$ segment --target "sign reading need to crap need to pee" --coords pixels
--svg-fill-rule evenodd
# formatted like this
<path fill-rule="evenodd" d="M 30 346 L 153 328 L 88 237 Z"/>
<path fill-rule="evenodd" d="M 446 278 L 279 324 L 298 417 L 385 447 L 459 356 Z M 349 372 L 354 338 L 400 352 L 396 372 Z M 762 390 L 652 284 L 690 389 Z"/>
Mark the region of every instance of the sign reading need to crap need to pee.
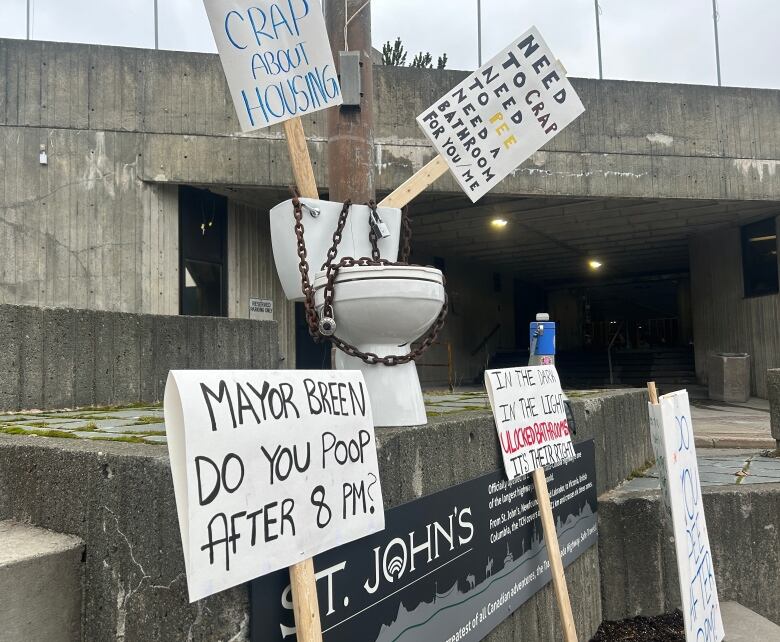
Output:
<path fill-rule="evenodd" d="M 702 497 L 690 407 L 687 391 L 660 396 L 658 404 L 649 404 L 651 436 L 654 451 L 656 455 L 665 508 L 670 515 L 673 530 L 687 642 L 720 642 L 725 638 Z"/>
<path fill-rule="evenodd" d="M 205 6 L 242 131 L 252 131 L 302 115 L 343 103 L 321 6 L 318 0 L 204 0 Z"/>
<path fill-rule="evenodd" d="M 584 112 L 584 107 L 567 78 L 564 70 L 542 38 L 538 30 L 533 27 L 443 97 L 417 118 L 418 123 L 439 153 L 447 162 L 452 173 L 466 194 L 475 202 Z"/>
<path fill-rule="evenodd" d="M 335 547 L 384 529 L 384 514 L 371 409 L 362 373 L 355 371 L 171 371 L 165 391 L 165 421 L 190 598 L 191 602 L 304 560 Z"/>
<path fill-rule="evenodd" d="M 566 414 L 563 394 L 555 366 L 530 366 L 489 371 L 485 372 L 485 381 L 500 443 L 505 469 L 509 480 L 569 459 L 575 456 Z"/>

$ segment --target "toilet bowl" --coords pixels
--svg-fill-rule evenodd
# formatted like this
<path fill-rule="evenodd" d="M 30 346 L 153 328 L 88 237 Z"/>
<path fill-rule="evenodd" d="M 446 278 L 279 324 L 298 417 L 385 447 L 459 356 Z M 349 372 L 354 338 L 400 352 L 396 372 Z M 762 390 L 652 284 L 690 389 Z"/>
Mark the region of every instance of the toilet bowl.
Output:
<path fill-rule="evenodd" d="M 375 354 L 380 358 L 392 355 L 403 356 L 410 352 L 412 341 L 425 334 L 440 314 L 445 296 L 442 273 L 434 268 L 414 266 L 356 266 L 339 269 L 334 282 L 334 314 L 339 338 L 362 352 Z M 405 426 L 424 425 L 427 420 L 417 369 L 413 362 L 391 366 L 380 364 L 370 365 L 338 349 L 336 356 L 336 369 L 358 369 L 363 372 L 369 392 L 376 426 Z M 317 273 L 314 283 L 316 309 L 321 313 L 324 302 L 324 289 L 327 279 L 325 271 Z"/>
<path fill-rule="evenodd" d="M 412 342 L 426 333 L 440 314 L 445 298 L 442 272 L 430 267 L 377 265 L 344 267 L 338 270 L 334 281 L 333 310 L 337 337 L 361 351 L 384 357 L 391 355 L 402 356 L 410 352 Z M 336 369 L 357 369 L 362 371 L 367 385 L 375 426 L 423 426 L 427 421 L 419 379 L 414 362 L 391 366 L 380 364 L 370 365 L 337 349 L 335 363 Z M 326 273 L 323 269 L 343 204 L 311 199 L 300 199 L 304 206 L 302 211 L 308 275 L 314 291 L 314 302 L 320 314 L 323 308 Z M 287 298 L 296 301 L 303 300 L 297 240 L 294 230 L 293 205 L 291 199 L 271 209 L 271 237 L 276 268 Z M 334 264 L 344 257 L 370 257 L 372 248 L 369 239 L 369 207 L 355 204 L 350 210 Z M 401 229 L 401 211 L 395 208 L 378 208 L 377 212 L 389 230 L 388 237 L 377 241 L 381 257 L 392 262 L 397 260 Z"/>

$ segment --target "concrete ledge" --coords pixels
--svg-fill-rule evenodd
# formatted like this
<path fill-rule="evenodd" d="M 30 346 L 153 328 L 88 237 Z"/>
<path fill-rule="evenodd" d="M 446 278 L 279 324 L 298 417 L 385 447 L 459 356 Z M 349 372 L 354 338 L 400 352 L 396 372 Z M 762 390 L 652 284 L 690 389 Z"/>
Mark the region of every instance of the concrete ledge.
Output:
<path fill-rule="evenodd" d="M 0 306 L 0 411 L 41 410 L 140 403 L 161 402 L 168 373 L 170 369 L 225 368 L 241 369 L 279 367 L 277 323 L 228 318 L 167 316 L 7 305 Z"/>
<path fill-rule="evenodd" d="M 0 522 L 0 604 L 1 639 L 5 642 L 28 642 L 34 640 L 46 640 L 50 642 L 81 642 L 82 580 L 82 561 L 84 542 L 78 538 L 11 521 Z"/>
<path fill-rule="evenodd" d="M 695 444 L 697 448 L 734 449 L 748 449 L 752 450 L 775 449 L 775 440 L 771 438 L 751 437 L 711 437 L 695 436 Z"/>
<path fill-rule="evenodd" d="M 653 615 L 679 608 L 681 601 L 671 531 L 665 529 L 666 517 L 660 505 L 659 491 L 616 489 L 600 497 L 599 510 L 600 552 L 604 619 L 618 620 L 639 615 Z M 719 593 L 721 601 L 734 600 L 774 622 L 780 622 L 780 594 L 775 590 L 780 572 L 780 484 L 757 484 L 753 485 L 710 486 L 703 487 L 703 499 Z"/>
<path fill-rule="evenodd" d="M 758 640 L 770 642 L 775 641 L 780 641 L 780 626 L 774 623 L 736 602 L 721 602 L 721 610 L 726 636 L 724 642 L 754 642 Z"/>

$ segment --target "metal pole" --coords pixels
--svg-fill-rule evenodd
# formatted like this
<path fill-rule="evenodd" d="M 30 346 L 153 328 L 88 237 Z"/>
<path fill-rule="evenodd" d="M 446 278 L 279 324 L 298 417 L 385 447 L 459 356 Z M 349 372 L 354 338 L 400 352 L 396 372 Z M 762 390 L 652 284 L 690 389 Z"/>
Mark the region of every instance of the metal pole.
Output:
<path fill-rule="evenodd" d="M 31 0 L 27 0 L 27 13 L 26 32 L 26 36 L 27 40 L 31 40 Z"/>
<path fill-rule="evenodd" d="M 158 9 L 158 0 L 154 0 L 154 26 L 155 46 L 155 50 L 159 50 L 159 32 Z"/>
<path fill-rule="evenodd" d="M 720 59 L 718 26 L 719 16 L 717 8 L 717 0 L 712 0 L 713 8 L 713 16 L 714 30 L 715 42 L 716 62 L 717 70 L 718 86 L 722 86 L 721 69 Z"/>
<path fill-rule="evenodd" d="M 482 67 L 482 30 L 481 7 L 481 0 L 477 0 L 478 26 L 478 67 Z"/>
<path fill-rule="evenodd" d="M 601 41 L 600 24 L 600 11 L 599 0 L 595 0 L 595 14 L 596 20 L 597 42 L 598 55 L 599 73 L 599 79 L 603 79 L 602 49 Z"/>

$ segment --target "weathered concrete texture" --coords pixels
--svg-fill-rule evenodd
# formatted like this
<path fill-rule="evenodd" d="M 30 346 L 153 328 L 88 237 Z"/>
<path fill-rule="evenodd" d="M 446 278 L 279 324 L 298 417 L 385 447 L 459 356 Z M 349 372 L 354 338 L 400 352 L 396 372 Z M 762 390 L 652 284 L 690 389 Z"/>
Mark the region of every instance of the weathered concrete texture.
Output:
<path fill-rule="evenodd" d="M 721 611 L 726 635 L 725 642 L 754 642 L 758 640 L 765 641 L 780 641 L 780 626 L 755 613 L 737 602 L 730 601 L 721 603 Z"/>
<path fill-rule="evenodd" d="M 0 435 L 0 519 L 16 519 L 79 536 L 86 542 L 84 639 L 99 640 L 118 637 L 156 641 L 246 639 L 248 622 L 246 589 L 238 588 L 191 605 L 187 602 L 184 569 L 167 453 L 164 449 L 130 444 L 33 438 Z M 474 412 L 467 415 L 434 419 L 427 428 L 396 428 L 378 429 L 379 461 L 386 509 L 500 468 L 500 450 L 491 415 Z M 647 421 L 638 409 L 644 405 L 642 390 L 610 394 L 602 401 L 574 399 L 580 437 L 596 436 L 599 488 L 608 488 L 621 469 L 632 470 L 646 459 L 645 443 L 626 422 Z M 492 642 L 555 640 L 561 637 L 552 587 L 546 587 L 487 638 Z M 592 548 L 568 569 L 567 576 L 580 639 L 589 639 L 602 621 L 598 551 Z"/>
<path fill-rule="evenodd" d="M 671 531 L 664 530 L 666 517 L 661 509 L 659 491 L 628 491 L 617 489 L 600 497 L 599 517 L 602 600 L 605 619 L 616 620 L 637 615 L 653 615 L 681 607 L 680 594 Z M 780 596 L 775 589 L 780 572 L 780 484 L 710 486 L 703 489 L 704 504 L 719 594 L 721 601 L 733 600 L 780 624 Z"/>
<path fill-rule="evenodd" d="M 45 640 L 51 642 L 81 642 L 82 558 L 84 551 L 84 542 L 78 538 L 11 521 L 0 522 L 0 623 L 0 642 L 29 642 L 35 640 Z"/>
<path fill-rule="evenodd" d="M 767 369 L 780 368 L 780 295 L 771 295 L 748 298 L 744 297 L 740 227 L 735 226 L 695 237 L 690 242 L 691 287 L 694 294 L 693 316 L 697 378 L 703 383 L 708 383 L 707 357 L 710 352 L 747 353 L 751 355 L 751 393 L 758 397 L 767 398 Z"/>
<path fill-rule="evenodd" d="M 0 345 L 4 346 L 0 360 L 0 410 L 58 409 L 76 407 L 158 402 L 162 400 L 168 373 L 170 369 L 223 368 L 240 369 L 278 367 L 277 323 L 237 319 L 143 315 L 124 313 L 0 305 Z"/>
<path fill-rule="evenodd" d="M 732 353 L 728 354 L 720 353 L 712 353 L 707 356 L 707 362 L 709 393 L 710 399 L 735 403 L 746 402 L 750 399 L 750 364 L 751 360 L 749 354 Z"/>
<path fill-rule="evenodd" d="M 767 373 L 767 387 L 770 406 L 770 414 L 771 430 L 772 436 L 777 442 L 778 449 L 780 449 L 780 369 L 770 369 Z"/>

